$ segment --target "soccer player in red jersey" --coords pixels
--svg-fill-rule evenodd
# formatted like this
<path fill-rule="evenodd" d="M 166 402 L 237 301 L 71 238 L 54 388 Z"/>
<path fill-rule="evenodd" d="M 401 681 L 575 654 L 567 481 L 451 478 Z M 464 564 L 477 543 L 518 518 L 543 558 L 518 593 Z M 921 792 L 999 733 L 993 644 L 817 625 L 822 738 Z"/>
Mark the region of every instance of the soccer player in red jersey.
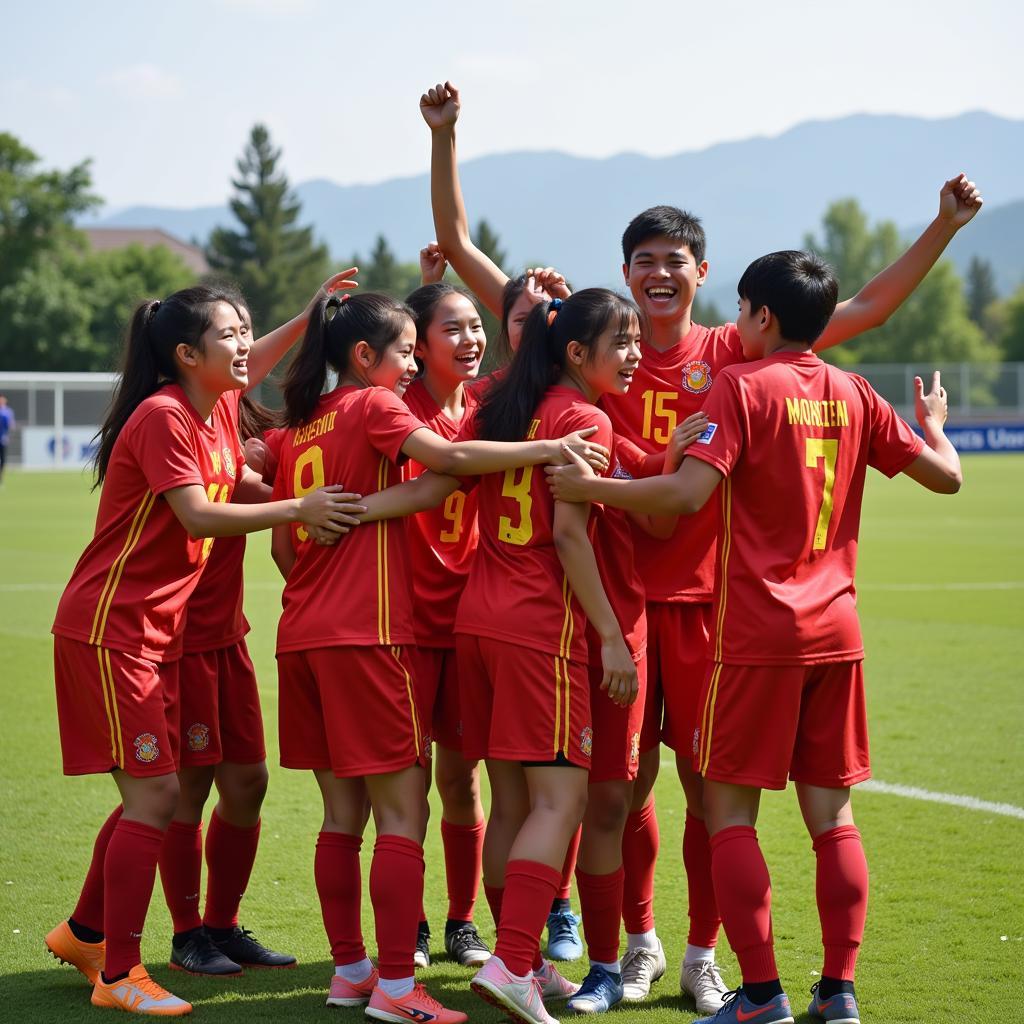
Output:
<path fill-rule="evenodd" d="M 535 304 L 555 298 L 567 299 L 570 293 L 564 277 L 553 268 L 531 268 L 512 279 L 473 243 L 462 195 L 456 156 L 455 126 L 460 110 L 459 92 L 450 82 L 434 86 L 420 97 L 420 112 L 432 132 L 431 197 L 434 222 L 439 241 L 421 250 L 421 265 L 427 273 L 438 274 L 448 262 L 501 324 L 495 343 L 502 368 L 506 366 L 519 344 L 525 321 Z M 547 923 L 549 956 L 557 960 L 575 960 L 584 953 L 578 930 L 580 920 L 571 910 L 570 893 L 580 839 L 579 831 L 570 843 L 559 887 Z M 501 827 L 492 811 L 490 827 Z M 495 373 L 500 376 L 504 371 L 500 368 Z"/>
<path fill-rule="evenodd" d="M 695 998 L 699 1012 L 711 1012 L 720 1004 L 726 990 L 713 959 L 720 921 L 710 874 L 710 845 L 704 818 L 701 779 L 689 762 L 710 628 L 710 605 L 717 532 L 717 515 L 707 507 L 664 542 L 636 533 L 637 561 L 647 589 L 650 636 L 648 701 L 634 811 L 626 831 L 627 913 L 626 999 L 641 999 L 665 969 L 664 953 L 654 931 L 653 883 L 659 836 L 652 792 L 659 765 L 658 740 L 677 751 L 677 769 L 688 803 L 683 844 L 690 922 L 686 952 L 680 972 L 680 987 Z M 702 408 L 714 380 L 725 367 L 745 360 L 736 324 L 707 329 L 690 319 L 694 296 L 707 277 L 704 233 L 698 219 L 674 207 L 662 206 L 646 210 L 631 221 L 623 236 L 623 275 L 644 317 L 643 359 L 629 394 L 604 402 L 616 431 L 650 453 L 662 449 L 678 423 Z M 842 302 L 814 347 L 820 351 L 884 322 L 917 286 L 956 232 L 973 217 L 983 203 L 974 184 L 961 175 L 943 184 L 937 217 L 905 254 L 848 300 Z"/>
<path fill-rule="evenodd" d="M 111 773 L 122 801 L 99 832 L 82 894 L 72 916 L 49 933 L 45 944 L 56 957 L 74 965 L 93 982 L 92 1003 L 148 1014 L 179 1016 L 192 1008 L 154 983 L 140 961 L 140 939 L 163 840 L 178 798 L 178 672 L 186 602 L 196 586 L 216 536 L 234 536 L 294 520 L 341 530 L 347 505 L 340 488 L 321 489 L 298 500 L 259 505 L 229 504 L 235 489 L 250 486 L 237 436 L 238 395 L 266 374 L 294 338 L 294 322 L 253 344 L 242 302 L 234 292 L 199 285 L 140 305 L 133 315 L 126 343 L 122 375 L 100 435 L 96 475 L 102 486 L 94 536 L 78 562 L 59 603 L 53 628 L 58 713 L 65 774 Z"/>
<path fill-rule="evenodd" d="M 793 779 L 817 858 L 817 899 L 825 956 L 809 1013 L 827 1021 L 859 1022 L 852 977 L 866 917 L 868 876 L 860 836 L 853 822 L 849 787 L 870 776 L 862 670 L 863 648 L 855 606 L 854 571 L 865 474 L 869 464 L 890 477 L 902 472 L 937 493 L 955 493 L 962 482 L 959 458 L 942 431 L 946 401 L 937 376 L 928 396 L 916 378 L 916 409 L 924 443 L 861 378 L 825 364 L 811 351 L 836 309 L 837 282 L 829 267 L 813 255 L 790 251 L 771 254 L 752 263 L 739 283 L 740 307 L 737 328 L 746 362 L 723 370 L 706 403 L 708 426 L 676 474 L 625 483 L 593 478 L 586 465 L 551 474 L 555 495 L 566 500 L 598 501 L 647 512 L 697 514 L 720 486 L 722 528 L 712 614 L 712 660 L 702 690 L 693 764 L 704 778 L 714 886 L 731 944 L 739 960 L 744 983 L 708 1021 L 725 1024 L 756 1019 L 767 1024 L 793 1022 L 790 1004 L 780 985 L 772 943 L 769 877 L 754 828 L 762 788 L 782 789 Z"/>
<path fill-rule="evenodd" d="M 462 757 L 454 628 L 456 610 L 477 545 L 476 494 L 459 488 L 451 493 L 440 506 L 417 513 L 409 519 L 409 547 L 415 612 L 413 626 L 417 644 L 410 652 L 414 662 L 418 706 L 428 738 L 435 741 L 434 771 L 442 807 L 441 834 L 444 851 L 449 902 L 444 938 L 447 955 L 464 966 L 480 967 L 490 954 L 472 921 L 479 884 L 484 836 L 484 814 L 480 796 L 478 763 Z M 465 292 L 439 280 L 417 289 L 405 300 L 414 313 L 417 335 L 415 354 L 423 373 L 405 391 L 405 404 L 427 427 L 448 440 L 455 440 L 464 419 L 475 411 L 476 397 L 466 385 L 476 378 L 487 342 L 477 306 Z M 422 914 L 417 939 L 416 966 L 429 966 L 429 925 Z M 403 479 L 413 480 L 426 470 L 422 464 L 410 459 L 403 468 Z"/>
<path fill-rule="evenodd" d="M 272 552 L 286 580 L 277 646 L 280 690 L 281 764 L 314 772 L 324 800 L 324 825 L 317 845 L 315 876 L 336 969 L 328 1005 L 365 1006 L 367 1015 L 384 1020 L 434 1020 L 442 1024 L 458 1024 L 466 1015 L 445 1009 L 414 981 L 415 936 L 422 904 L 423 850 L 427 810 L 423 763 L 427 754 L 407 647 L 415 643 L 405 524 L 382 521 L 354 533 L 341 552 L 311 543 L 307 530 L 275 529 Z M 408 457 L 441 474 L 496 472 L 559 458 L 559 443 L 549 440 L 520 443 L 467 442 L 455 444 L 426 428 L 400 399 L 415 376 L 416 327 L 410 309 L 381 294 L 319 302 L 283 386 L 288 432 L 281 447 L 274 496 L 307 493 L 323 479 L 341 477 L 362 494 L 371 495 L 397 479 L 399 464 Z M 359 851 L 368 800 L 378 832 L 369 880 L 380 956 L 377 969 L 366 958 L 360 927 Z M 338 373 L 338 387 L 323 395 L 329 368 Z M 563 439 L 590 449 L 577 431 Z"/>
<path fill-rule="evenodd" d="M 262 719 L 256 676 L 244 639 L 250 629 L 242 608 L 245 537 L 229 537 L 215 542 L 202 576 L 189 601 L 180 668 L 180 796 L 162 848 L 158 866 L 174 929 L 170 967 L 194 974 L 220 977 L 240 974 L 243 967 L 277 968 L 294 966 L 296 958 L 269 950 L 238 924 L 239 906 L 254 864 L 260 832 L 260 812 L 268 781 Z M 249 456 L 250 439 L 261 438 L 277 420 L 268 410 L 244 396 L 239 403 L 239 426 L 247 465 L 260 473 Z M 200 916 L 199 891 L 203 854 L 202 815 L 212 784 L 216 783 L 219 798 L 211 817 L 205 845 L 207 879 L 205 912 Z"/>

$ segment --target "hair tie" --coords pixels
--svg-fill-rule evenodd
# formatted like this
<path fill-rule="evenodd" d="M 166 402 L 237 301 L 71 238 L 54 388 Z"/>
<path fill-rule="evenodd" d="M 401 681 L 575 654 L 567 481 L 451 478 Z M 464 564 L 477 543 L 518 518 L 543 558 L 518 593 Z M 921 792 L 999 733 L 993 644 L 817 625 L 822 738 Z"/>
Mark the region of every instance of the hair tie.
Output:
<path fill-rule="evenodd" d="M 331 321 L 338 312 L 342 306 L 350 297 L 348 293 L 339 296 L 336 294 L 331 294 L 328 298 L 324 310 L 324 316 L 326 321 Z"/>
<path fill-rule="evenodd" d="M 553 324 L 563 303 L 562 298 L 554 298 L 551 301 L 547 318 L 547 323 L 549 327 Z"/>

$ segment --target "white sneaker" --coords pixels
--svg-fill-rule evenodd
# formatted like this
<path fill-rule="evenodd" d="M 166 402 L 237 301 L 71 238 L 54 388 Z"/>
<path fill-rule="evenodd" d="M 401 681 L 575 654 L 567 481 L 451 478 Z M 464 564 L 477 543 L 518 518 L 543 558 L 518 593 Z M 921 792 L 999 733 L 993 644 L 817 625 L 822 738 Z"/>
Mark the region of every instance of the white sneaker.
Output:
<path fill-rule="evenodd" d="M 683 963 L 680 970 L 680 989 L 684 994 L 688 994 L 695 999 L 697 1012 L 710 1015 L 715 1014 L 720 1009 L 729 990 L 724 983 L 716 963 L 710 960 L 700 960 L 689 964 Z"/>
<path fill-rule="evenodd" d="M 567 999 L 579 991 L 580 986 L 564 977 L 550 960 L 544 959 L 542 967 L 534 972 L 534 976 L 540 984 L 542 999 L 555 1001 Z"/>
<path fill-rule="evenodd" d="M 642 948 L 637 948 L 626 952 L 622 959 L 623 1000 L 631 1002 L 642 1001 L 649 995 L 652 985 L 663 976 L 667 968 L 667 963 L 663 947 L 659 939 L 657 949 L 653 951 Z"/>
<path fill-rule="evenodd" d="M 522 1024 L 559 1024 L 545 1010 L 541 994 L 540 981 L 533 974 L 522 982 L 510 974 L 501 959 L 492 955 L 470 982 L 471 989 L 484 1000 Z"/>

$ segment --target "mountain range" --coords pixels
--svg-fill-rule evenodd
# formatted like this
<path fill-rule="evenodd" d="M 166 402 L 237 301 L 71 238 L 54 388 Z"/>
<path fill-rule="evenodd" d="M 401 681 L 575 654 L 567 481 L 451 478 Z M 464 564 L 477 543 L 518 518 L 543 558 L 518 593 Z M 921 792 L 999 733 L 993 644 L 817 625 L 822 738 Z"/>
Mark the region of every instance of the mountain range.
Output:
<path fill-rule="evenodd" d="M 872 219 L 891 219 L 910 236 L 932 217 L 941 183 L 963 169 L 978 183 L 986 202 L 985 210 L 952 244 L 949 254 L 962 269 L 975 253 L 992 261 L 1003 293 L 1024 282 L 1024 122 L 979 111 L 941 119 L 865 114 L 803 123 L 777 136 L 717 144 L 706 149 L 657 158 L 627 152 L 600 160 L 552 152 L 519 151 L 467 160 L 460 169 L 471 221 L 485 217 L 498 233 L 512 267 L 537 262 L 558 266 L 575 286 L 621 283 L 620 234 L 633 214 L 658 202 L 682 206 L 701 217 L 708 235 L 709 282 L 706 297 L 731 306 L 739 273 L 751 259 L 769 250 L 800 246 L 807 231 L 815 231 L 830 201 L 854 196 Z M 369 251 L 377 234 L 383 234 L 401 259 L 414 260 L 418 249 L 434 236 L 429 203 L 429 178 L 424 174 L 374 184 L 343 186 L 321 179 L 296 185 L 306 221 L 340 261 Z M 92 221 L 98 225 L 160 227 L 184 239 L 205 240 L 213 226 L 232 222 L 227 206 L 186 209 L 135 205 Z M 428 161 L 429 139 L 425 130 L 422 137 L 424 163 Z"/>

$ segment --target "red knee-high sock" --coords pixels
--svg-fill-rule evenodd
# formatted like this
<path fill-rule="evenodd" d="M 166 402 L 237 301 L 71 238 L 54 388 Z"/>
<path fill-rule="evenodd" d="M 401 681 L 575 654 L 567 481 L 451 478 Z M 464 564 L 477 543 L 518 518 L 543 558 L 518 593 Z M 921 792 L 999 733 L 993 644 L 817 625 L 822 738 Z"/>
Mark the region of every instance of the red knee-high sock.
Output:
<path fill-rule="evenodd" d="M 721 921 L 712 878 L 710 840 L 705 821 L 687 812 L 685 822 L 682 850 L 687 882 L 689 927 L 688 944 L 700 947 L 716 947 Z"/>
<path fill-rule="evenodd" d="M 469 827 L 450 823 L 442 818 L 441 833 L 444 850 L 448 895 L 448 919 L 455 921 L 471 921 L 480 882 L 485 824 L 482 820 Z"/>
<path fill-rule="evenodd" d="M 733 826 L 719 831 L 710 840 L 714 886 L 729 942 L 739 961 L 744 983 L 759 983 L 778 979 L 778 973 L 774 956 L 771 925 L 771 893 L 769 872 L 758 843 L 756 829 L 748 826 Z"/>
<path fill-rule="evenodd" d="M 572 883 L 575 872 L 578 853 L 581 838 L 582 824 L 577 829 L 570 840 L 560 879 L 557 898 L 566 900 L 570 898 Z"/>
<path fill-rule="evenodd" d="M 171 915 L 173 930 L 176 934 L 200 927 L 202 923 L 199 912 L 199 894 L 202 859 L 202 825 L 176 821 L 171 821 L 165 836 L 159 859 L 160 875 L 166 902 Z"/>
<path fill-rule="evenodd" d="M 104 877 L 104 863 L 109 842 L 123 811 L 123 805 L 118 805 L 101 827 L 95 841 L 92 858 L 77 904 L 71 916 L 76 922 L 94 931 L 103 933 Z"/>
<path fill-rule="evenodd" d="M 140 822 L 122 818 L 116 825 L 107 848 L 104 867 L 104 928 L 106 947 L 104 972 L 108 978 L 127 972 L 141 962 L 140 942 L 155 880 L 157 865 L 165 834 L 159 829 Z"/>
<path fill-rule="evenodd" d="M 654 929 L 653 899 L 654 895 L 654 878 L 660 840 L 654 798 L 628 816 L 622 843 L 622 852 L 625 875 L 625 884 L 623 900 L 623 921 L 628 934 L 640 934 Z"/>
<path fill-rule="evenodd" d="M 561 880 L 561 871 L 535 861 L 517 860 L 508 862 L 505 875 L 505 898 L 494 952 L 512 973 L 521 976 L 529 974 L 536 962 L 540 936 Z"/>
<path fill-rule="evenodd" d="M 314 876 L 325 928 L 335 965 L 351 964 L 363 960 L 366 955 L 361 928 L 361 879 L 359 855 L 363 837 L 349 834 L 323 831 L 318 836 L 314 861 Z"/>
<path fill-rule="evenodd" d="M 863 936 L 867 910 L 869 881 L 867 864 L 859 831 L 854 825 L 836 827 L 816 837 L 813 842 L 817 862 L 816 879 L 816 895 L 824 948 L 823 976 L 853 982 L 857 957 Z"/>
<path fill-rule="evenodd" d="M 232 928 L 237 924 L 240 903 L 249 882 L 257 851 L 261 826 L 259 820 L 254 826 L 242 827 L 228 823 L 214 811 L 211 816 L 205 846 L 207 873 L 206 895 L 203 922 L 207 927 L 222 929 Z"/>
<path fill-rule="evenodd" d="M 577 869 L 576 878 L 582 914 L 583 924 L 589 959 L 601 963 L 610 963 L 618 961 L 625 872 L 621 865 L 615 872 L 603 875 L 588 874 Z"/>
<path fill-rule="evenodd" d="M 504 893 L 505 891 L 504 886 L 492 886 L 485 884 L 484 889 L 487 902 L 490 909 L 496 932 L 499 927 L 502 910 Z"/>
<path fill-rule="evenodd" d="M 378 972 L 382 979 L 399 979 L 412 977 L 414 973 L 414 956 L 419 915 L 423 894 L 424 858 L 422 845 L 404 837 L 385 834 L 377 837 L 370 873 L 369 890 L 374 912 L 378 950 Z"/>

